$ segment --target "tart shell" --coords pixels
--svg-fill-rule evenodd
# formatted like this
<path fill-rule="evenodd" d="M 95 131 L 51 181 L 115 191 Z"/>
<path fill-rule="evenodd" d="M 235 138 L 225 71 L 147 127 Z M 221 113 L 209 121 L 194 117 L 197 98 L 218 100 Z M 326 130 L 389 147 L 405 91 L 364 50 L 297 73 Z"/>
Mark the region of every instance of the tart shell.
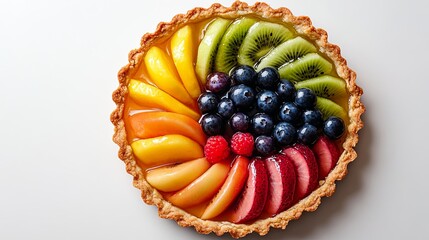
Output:
<path fill-rule="evenodd" d="M 355 84 L 356 73 L 349 68 L 345 59 L 341 56 L 339 47 L 333 44 L 328 43 L 328 36 L 325 30 L 314 27 L 307 16 L 295 16 L 286 8 L 274 9 L 264 3 L 257 3 L 252 6 L 240 1 L 235 1 L 230 8 L 218 4 L 214 4 L 208 8 L 195 8 L 184 14 L 178 14 L 169 23 L 161 22 L 154 33 L 147 33 L 142 37 L 140 48 L 133 50 L 129 53 L 129 63 L 120 70 L 118 74 L 119 86 L 114 92 L 112 97 L 117 107 L 112 113 L 110 119 L 114 126 L 114 133 L 113 140 L 119 147 L 118 157 L 125 162 L 127 172 L 133 176 L 133 185 L 141 191 L 142 199 L 148 204 L 157 206 L 160 217 L 174 220 L 181 226 L 185 227 L 192 226 L 199 232 L 205 234 L 214 233 L 219 236 L 228 233 L 235 238 L 240 238 L 252 232 L 256 232 L 261 235 L 267 234 L 271 227 L 285 229 L 289 222 L 300 217 L 304 211 L 315 211 L 321 202 L 321 197 L 330 196 L 334 193 L 336 185 L 334 181 L 341 180 L 347 173 L 347 165 L 355 159 L 357 155 L 354 149 L 358 141 L 358 132 L 363 126 L 361 116 L 366 109 L 360 100 L 363 90 Z M 347 128 L 345 140 L 342 146 L 344 150 L 336 166 L 324 180 L 319 182 L 319 187 L 308 196 L 287 210 L 271 218 L 261 219 L 249 224 L 238 224 L 200 219 L 175 206 L 163 199 L 162 195 L 146 181 L 142 170 L 137 164 L 127 139 L 123 118 L 125 99 L 127 94 L 128 74 L 136 71 L 146 51 L 156 42 L 162 39 L 170 37 L 179 28 L 189 23 L 196 22 L 215 16 L 233 18 L 250 14 L 255 15 L 262 19 L 281 21 L 292 25 L 298 33 L 306 36 L 316 44 L 320 52 L 324 53 L 334 62 L 338 75 L 346 81 L 348 91 L 350 95 L 348 105 L 349 109 L 348 113 L 350 121 Z"/>

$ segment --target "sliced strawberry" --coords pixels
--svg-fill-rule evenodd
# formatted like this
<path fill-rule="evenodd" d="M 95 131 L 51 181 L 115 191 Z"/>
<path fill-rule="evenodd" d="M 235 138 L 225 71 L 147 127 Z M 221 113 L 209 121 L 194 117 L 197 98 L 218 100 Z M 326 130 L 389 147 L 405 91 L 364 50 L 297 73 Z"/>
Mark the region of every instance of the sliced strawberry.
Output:
<path fill-rule="evenodd" d="M 319 180 L 323 180 L 335 166 L 340 156 L 340 151 L 334 141 L 325 136 L 321 136 L 314 145 L 312 149 L 318 163 L 319 169 Z"/>
<path fill-rule="evenodd" d="M 267 158 L 265 163 L 267 167 L 269 179 L 269 190 L 267 202 L 265 208 L 266 212 L 271 215 L 275 215 L 290 207 L 293 202 L 296 182 L 296 176 L 294 166 L 287 156 L 281 154 L 277 154 L 277 155 Z"/>
<path fill-rule="evenodd" d="M 313 153 L 311 149 L 305 145 L 299 144 L 295 144 L 294 146 L 283 149 L 282 153 L 289 157 L 294 165 L 297 178 L 297 182 L 294 199 L 294 203 L 302 199 L 308 195 L 317 187 L 318 183 L 318 166 Z"/>
<path fill-rule="evenodd" d="M 235 223 L 241 223 L 252 220 L 258 217 L 262 212 L 264 208 L 266 201 L 268 193 L 268 179 L 267 170 L 263 160 L 254 160 L 253 159 L 249 165 L 249 173 L 247 181 L 244 190 L 241 195 L 233 212 L 231 221 Z"/>

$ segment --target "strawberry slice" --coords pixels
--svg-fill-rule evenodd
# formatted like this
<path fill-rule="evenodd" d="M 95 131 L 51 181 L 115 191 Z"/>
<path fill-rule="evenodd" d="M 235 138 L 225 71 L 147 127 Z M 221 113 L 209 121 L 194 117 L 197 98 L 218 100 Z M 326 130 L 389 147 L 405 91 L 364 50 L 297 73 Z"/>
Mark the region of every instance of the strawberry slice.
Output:
<path fill-rule="evenodd" d="M 318 166 L 314 155 L 311 149 L 304 145 L 300 144 L 296 144 L 293 146 L 282 149 L 282 154 L 287 155 L 294 165 L 297 178 L 297 182 L 294 199 L 294 203 L 302 199 L 308 195 L 317 187 L 318 183 Z"/>
<path fill-rule="evenodd" d="M 264 208 L 266 201 L 268 193 L 268 179 L 267 170 L 263 160 L 253 159 L 249 165 L 249 173 L 247 181 L 244 190 L 239 198 L 231 217 L 231 221 L 235 223 L 241 223 L 252 220 L 258 217 L 262 212 Z"/>
<path fill-rule="evenodd" d="M 290 207 L 293 202 L 296 183 L 296 176 L 294 166 L 287 156 L 280 154 L 270 157 L 266 158 L 266 164 L 268 172 L 269 178 L 269 190 L 267 202 L 265 207 L 265 211 L 272 216 L 277 214 Z"/>
<path fill-rule="evenodd" d="M 312 149 L 318 163 L 319 169 L 319 180 L 323 180 L 335 166 L 341 154 L 335 142 L 324 135 L 320 137 L 314 145 Z"/>

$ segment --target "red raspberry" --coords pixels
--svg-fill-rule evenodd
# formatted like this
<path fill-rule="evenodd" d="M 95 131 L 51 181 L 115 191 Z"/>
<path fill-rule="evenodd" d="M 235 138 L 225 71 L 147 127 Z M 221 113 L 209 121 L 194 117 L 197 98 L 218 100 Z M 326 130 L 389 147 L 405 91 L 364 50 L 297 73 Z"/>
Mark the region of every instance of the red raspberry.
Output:
<path fill-rule="evenodd" d="M 206 158 L 211 164 L 217 163 L 225 159 L 229 156 L 230 150 L 227 142 L 224 137 L 220 136 L 213 136 L 208 138 L 205 146 L 204 147 L 204 153 L 206 157 Z"/>
<path fill-rule="evenodd" d="M 251 156 L 254 148 L 254 140 L 253 136 L 249 133 L 236 132 L 232 137 L 231 142 L 231 147 L 233 152 L 239 155 L 247 156 Z"/>

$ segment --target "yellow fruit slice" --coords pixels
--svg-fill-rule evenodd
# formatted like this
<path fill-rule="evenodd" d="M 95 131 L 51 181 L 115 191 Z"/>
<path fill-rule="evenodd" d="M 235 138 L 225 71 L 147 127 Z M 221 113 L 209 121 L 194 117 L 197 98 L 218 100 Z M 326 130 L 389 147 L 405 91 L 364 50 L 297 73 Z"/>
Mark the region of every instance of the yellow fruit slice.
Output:
<path fill-rule="evenodd" d="M 129 92 L 129 96 L 138 104 L 146 107 L 159 108 L 168 111 L 183 114 L 188 116 L 197 121 L 200 117 L 200 114 L 199 114 L 174 98 L 158 88 L 140 81 L 132 79 L 129 83 L 128 88 Z"/>
<path fill-rule="evenodd" d="M 186 89 L 189 94 L 193 99 L 197 99 L 201 93 L 199 82 L 195 74 L 193 62 L 193 47 L 194 49 L 193 43 L 192 28 L 188 25 L 176 31 L 171 40 L 171 54 L 175 65 L 182 81 Z"/>
<path fill-rule="evenodd" d="M 208 200 L 214 196 L 219 190 L 227 178 L 230 167 L 229 163 L 221 162 L 213 165 L 202 175 L 190 184 L 185 188 L 176 193 L 167 199 L 174 205 L 183 208 L 191 207 L 204 202 Z"/>
<path fill-rule="evenodd" d="M 147 172 L 146 179 L 152 186 L 159 190 L 166 192 L 170 192 L 179 190 L 185 187 L 200 176 L 210 168 L 211 164 L 204 158 L 201 158 L 173 166 L 167 166 L 151 170 Z"/>
<path fill-rule="evenodd" d="M 174 65 L 169 57 L 166 52 L 161 49 L 157 47 L 151 47 L 146 54 L 144 58 L 145 64 L 149 75 L 152 82 L 162 90 L 182 102 L 191 107 L 194 103 L 194 100 L 191 98 L 180 80 L 179 76 L 177 74 L 176 69 Z"/>
<path fill-rule="evenodd" d="M 181 135 L 167 135 L 159 137 L 152 138 L 134 141 L 131 145 L 133 152 L 139 161 L 146 165 L 151 166 L 156 166 L 166 164 L 178 163 L 200 158 L 204 156 L 202 147 L 196 142 L 188 138 Z"/>

